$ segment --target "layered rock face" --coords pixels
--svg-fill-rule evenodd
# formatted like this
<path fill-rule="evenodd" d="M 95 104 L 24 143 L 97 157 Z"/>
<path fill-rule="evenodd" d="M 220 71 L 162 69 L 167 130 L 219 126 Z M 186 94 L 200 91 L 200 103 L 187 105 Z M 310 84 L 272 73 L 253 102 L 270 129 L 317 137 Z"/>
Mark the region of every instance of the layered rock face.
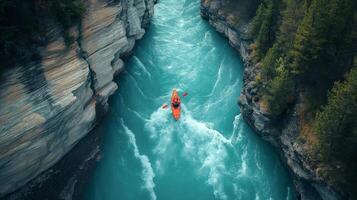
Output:
<path fill-rule="evenodd" d="M 153 13 L 154 0 L 121 0 L 117 1 L 89 0 L 86 14 L 80 25 L 71 28 L 69 33 L 76 41 L 70 45 L 65 45 L 64 36 L 59 26 L 51 25 L 48 35 L 51 39 L 48 44 L 39 48 L 42 61 L 25 64 L 6 71 L 1 75 L 0 90 L 0 197 L 14 191 L 56 163 L 80 141 L 94 126 L 100 114 L 107 110 L 107 99 L 117 88 L 117 84 L 113 82 L 113 77 L 123 68 L 124 64 L 121 58 L 130 53 L 134 46 L 136 40 L 142 37 Z"/>
<path fill-rule="evenodd" d="M 258 73 L 258 67 L 249 60 L 249 44 L 254 40 L 249 37 L 248 30 L 249 24 L 251 20 L 247 20 L 240 23 L 232 23 L 232 18 L 231 14 L 222 9 L 224 0 L 201 0 L 201 14 L 204 18 L 208 19 L 210 24 L 215 27 L 217 31 L 222 33 L 228 38 L 231 45 L 238 50 L 241 55 L 245 65 L 243 79 L 244 83 L 239 101 L 239 105 L 244 118 L 247 122 L 255 131 L 259 135 L 273 145 L 279 152 L 283 161 L 287 166 L 292 175 L 298 199 L 322 199 L 326 200 L 335 199 L 343 199 L 345 198 L 332 187 L 328 185 L 316 175 L 316 172 L 308 165 L 307 158 L 304 154 L 303 146 L 297 142 L 299 133 L 298 120 L 298 115 L 296 111 L 291 115 L 280 121 L 274 119 L 260 107 L 259 100 L 255 86 L 255 78 Z M 301 105 L 297 102 L 295 110 Z"/>
<path fill-rule="evenodd" d="M 210 24 L 219 32 L 225 35 L 228 39 L 231 46 L 235 48 L 239 52 L 242 57 L 243 61 L 248 61 L 249 51 L 248 53 L 249 45 L 252 41 L 252 39 L 248 33 L 249 22 L 245 20 L 239 23 L 236 22 L 237 19 L 238 18 L 231 13 L 225 13 L 221 8 L 225 1 L 215 0 L 201 0 L 201 16 L 209 21 Z"/>

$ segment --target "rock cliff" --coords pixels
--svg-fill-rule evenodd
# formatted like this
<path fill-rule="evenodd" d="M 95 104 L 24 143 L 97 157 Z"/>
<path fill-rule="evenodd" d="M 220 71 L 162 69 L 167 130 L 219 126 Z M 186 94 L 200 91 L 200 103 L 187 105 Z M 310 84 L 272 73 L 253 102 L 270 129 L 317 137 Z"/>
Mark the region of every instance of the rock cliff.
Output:
<path fill-rule="evenodd" d="M 273 145 L 279 151 L 282 160 L 289 170 L 293 180 L 298 199 L 322 199 L 326 200 L 335 199 L 344 199 L 344 196 L 318 177 L 313 169 L 309 165 L 303 150 L 303 145 L 298 142 L 299 129 L 298 124 L 298 115 L 296 111 L 300 104 L 296 103 L 294 111 L 287 118 L 280 120 L 274 119 L 270 116 L 261 108 L 255 85 L 255 77 L 258 73 L 258 68 L 249 58 L 249 45 L 254 39 L 249 37 L 248 30 L 251 18 L 245 18 L 243 21 L 239 16 L 239 14 L 231 13 L 224 8 L 225 0 L 201 0 L 201 14 L 203 18 L 208 19 L 210 24 L 219 32 L 223 34 L 229 39 L 229 43 L 241 54 L 245 66 L 243 78 L 243 86 L 239 100 L 239 105 L 245 120 L 255 131 L 259 135 Z M 237 6 L 240 6 L 238 1 Z"/>
<path fill-rule="evenodd" d="M 50 39 L 46 45 L 37 47 L 40 53 L 41 61 L 24 64 L 7 70 L 1 74 L 0 91 L 0 198 L 7 194 L 16 190 L 55 164 L 81 140 L 94 126 L 100 115 L 107 110 L 107 101 L 110 95 L 114 93 L 118 85 L 113 81 L 113 77 L 123 69 L 124 64 L 121 58 L 130 53 L 134 46 L 136 40 L 142 37 L 153 13 L 154 0 L 119 0 L 115 1 L 95 0 L 89 0 L 87 11 L 81 23 L 70 28 L 69 35 L 76 40 L 70 45 L 66 45 L 63 32 L 59 26 L 51 25 L 47 34 Z"/>

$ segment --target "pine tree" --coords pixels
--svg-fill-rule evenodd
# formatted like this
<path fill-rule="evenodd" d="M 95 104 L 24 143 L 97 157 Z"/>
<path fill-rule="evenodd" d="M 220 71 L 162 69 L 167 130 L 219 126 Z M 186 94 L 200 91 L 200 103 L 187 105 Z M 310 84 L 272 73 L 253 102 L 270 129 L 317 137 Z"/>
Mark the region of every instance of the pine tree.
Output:
<path fill-rule="evenodd" d="M 301 0 L 284 0 L 285 8 L 282 12 L 282 20 L 277 37 L 277 42 L 281 50 L 282 54 L 286 55 L 288 51 L 292 48 L 294 42 L 295 36 L 298 26 L 300 23 L 304 15 L 303 4 Z"/>
<path fill-rule="evenodd" d="M 342 187 L 346 190 L 351 193 L 353 199 L 357 197 L 355 186 L 357 183 L 357 174 L 356 170 L 357 166 L 357 87 L 357 61 L 344 82 L 337 82 L 329 93 L 327 105 L 323 107 L 321 111 L 317 113 L 315 121 L 315 127 L 318 138 L 318 145 L 314 148 L 318 153 L 318 157 L 325 165 L 329 166 L 329 170 L 324 175 L 329 181 Z"/>
<path fill-rule="evenodd" d="M 277 27 L 279 11 L 278 6 L 278 0 L 265 0 L 258 8 L 256 17 L 254 17 L 251 32 L 252 35 L 256 37 L 254 45 L 255 49 L 255 53 L 258 60 L 262 58 L 268 50 L 273 44 L 275 40 L 275 35 Z"/>
<path fill-rule="evenodd" d="M 250 34 L 255 37 L 258 33 L 260 29 L 263 19 L 266 8 L 264 3 L 261 3 L 258 7 L 256 14 L 252 21 L 251 29 L 250 30 Z"/>
<path fill-rule="evenodd" d="M 346 69 L 336 67 L 336 65 L 340 65 L 341 61 L 346 59 L 346 55 L 342 54 L 342 52 L 350 48 L 352 29 L 354 10 L 356 8 L 356 4 L 354 0 L 312 0 L 311 4 L 308 11 L 298 29 L 295 39 L 293 51 L 291 53 L 293 60 L 293 68 L 296 73 L 301 75 L 301 78 L 306 81 L 307 85 L 316 82 L 315 80 L 321 78 L 317 81 L 324 81 L 328 84 L 339 78 L 346 72 Z M 320 76 L 316 76 L 317 72 Z"/>
<path fill-rule="evenodd" d="M 294 88 L 295 88 L 294 84 L 294 79 L 293 77 L 287 69 L 284 62 L 282 58 L 280 58 L 277 62 L 276 76 L 270 81 L 268 81 L 268 84 L 265 95 L 265 96 L 262 97 L 267 101 L 269 108 L 270 113 L 274 116 L 278 116 L 282 114 L 288 108 L 288 104 L 292 101 L 294 94 Z"/>
<path fill-rule="evenodd" d="M 328 104 L 322 108 L 322 111 L 318 112 L 316 118 L 316 131 L 319 135 L 322 154 L 324 161 L 331 161 L 331 159 L 340 159 L 346 157 L 345 147 L 346 142 L 357 141 L 357 66 L 349 73 L 345 82 L 337 82 L 332 89 L 328 96 Z M 353 153 L 357 153 L 357 149 L 355 149 Z"/>

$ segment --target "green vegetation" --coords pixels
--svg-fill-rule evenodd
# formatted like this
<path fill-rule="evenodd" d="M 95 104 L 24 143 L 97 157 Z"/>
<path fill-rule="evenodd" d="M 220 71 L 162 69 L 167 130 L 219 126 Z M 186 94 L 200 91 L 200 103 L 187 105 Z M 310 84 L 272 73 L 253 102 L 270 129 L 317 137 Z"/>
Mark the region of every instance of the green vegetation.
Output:
<path fill-rule="evenodd" d="M 64 34 L 64 38 L 67 45 L 71 44 L 74 40 L 75 39 L 71 37 L 66 30 L 83 16 L 86 10 L 85 0 L 46 0 L 45 3 L 48 8 L 50 12 L 49 13 L 54 16 L 57 21 L 62 25 L 65 31 Z"/>
<path fill-rule="evenodd" d="M 353 18 L 355 6 L 354 7 L 355 1 L 351 0 L 332 0 L 328 1 L 324 0 L 316 0 L 311 2 L 309 9 L 298 29 L 296 36 L 293 51 L 291 52 L 293 59 L 292 67 L 295 72 L 299 74 L 304 84 L 314 87 L 324 85 L 331 87 L 333 82 L 334 81 L 342 78 L 346 70 L 340 63 L 344 60 L 351 58 L 351 55 L 346 55 L 345 52 L 352 52 L 351 46 L 352 38 Z"/>
<path fill-rule="evenodd" d="M 57 22 L 62 25 L 64 32 L 81 18 L 85 11 L 85 0 L 41 0 L 31 1 L 9 0 L 0 0 L 0 68 L 7 67 L 37 59 L 36 46 L 45 44 L 47 39 L 46 36 L 48 22 Z M 67 37 L 68 41 L 71 39 Z"/>
<path fill-rule="evenodd" d="M 223 10 L 223 13 L 230 17 L 234 18 L 235 24 L 238 25 L 241 21 L 246 22 L 255 16 L 255 11 L 261 0 L 224 0 L 223 2 L 222 0 L 222 5 L 221 9 Z"/>
<path fill-rule="evenodd" d="M 277 28 L 276 23 L 277 23 L 278 9 L 278 0 L 265 0 L 258 8 L 256 17 L 254 17 L 252 27 L 251 34 L 255 36 L 256 38 L 254 45 L 254 55 L 258 59 L 262 58 L 263 56 L 272 45 L 275 39 L 275 33 Z"/>
<path fill-rule="evenodd" d="M 309 155 L 315 167 L 319 169 L 320 175 L 340 188 L 346 189 L 350 195 L 355 195 L 353 186 L 357 185 L 357 173 L 356 168 L 357 152 L 356 148 L 357 144 L 357 79 L 356 60 L 353 68 L 350 63 L 356 55 L 357 45 L 357 2 L 353 0 L 265 0 L 259 5 L 252 23 L 251 34 L 255 39 L 252 45 L 252 60 L 261 68 L 257 80 L 260 98 L 271 115 L 277 117 L 282 117 L 289 112 L 290 108 L 297 98 L 303 104 L 300 113 L 301 132 L 310 132 L 306 134 L 303 133 L 303 137 L 310 137 L 305 139 L 312 150 Z"/>
<path fill-rule="evenodd" d="M 63 28 L 67 28 L 71 26 L 75 20 L 77 20 L 82 17 L 86 10 L 86 6 L 84 2 L 84 0 L 46 0 L 45 2 L 44 0 L 46 7 L 47 5 L 49 9 L 51 14 L 65 27 Z"/>
<path fill-rule="evenodd" d="M 270 112 L 273 116 L 278 116 L 286 111 L 291 103 L 294 101 L 295 75 L 290 68 L 292 58 L 289 53 L 293 46 L 298 25 L 304 16 L 303 8 L 305 4 L 301 1 L 291 0 L 278 1 L 266 0 L 258 8 L 256 17 L 253 20 L 251 34 L 256 37 L 254 44 L 252 45 L 253 51 L 253 60 L 257 62 L 261 62 L 261 75 L 262 79 L 260 87 L 261 95 L 266 103 L 267 102 Z"/>
<path fill-rule="evenodd" d="M 323 169 L 321 172 L 323 176 L 331 181 L 340 185 L 345 188 L 347 187 L 350 191 L 354 191 L 354 187 L 357 182 L 357 175 L 356 173 L 357 165 L 357 88 L 357 58 L 354 67 L 343 82 L 336 82 L 328 96 L 328 103 L 316 114 L 315 127 L 318 138 L 318 143 L 315 148 L 317 156 L 321 163 L 319 165 Z"/>
<path fill-rule="evenodd" d="M 294 98 L 293 99 L 294 91 L 294 84 L 293 78 L 289 71 L 285 67 L 283 59 L 280 58 L 277 62 L 277 66 L 278 66 L 274 73 L 275 75 L 273 79 L 269 81 L 269 83 L 265 91 L 264 97 L 267 101 L 269 106 L 269 111 L 272 113 L 283 113 L 288 107 L 289 103 L 292 103 Z"/>

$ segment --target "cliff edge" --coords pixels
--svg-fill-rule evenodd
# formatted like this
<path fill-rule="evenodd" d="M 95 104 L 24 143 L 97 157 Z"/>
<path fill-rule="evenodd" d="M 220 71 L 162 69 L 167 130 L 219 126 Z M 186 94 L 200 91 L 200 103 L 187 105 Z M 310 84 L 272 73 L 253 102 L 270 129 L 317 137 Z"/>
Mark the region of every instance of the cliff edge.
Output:
<path fill-rule="evenodd" d="M 65 155 L 85 136 L 91 131 L 100 117 L 107 109 L 107 99 L 118 89 L 117 85 L 112 78 L 123 69 L 124 64 L 121 58 L 129 54 L 135 45 L 135 41 L 143 36 L 153 14 L 154 0 L 124 0 L 114 1 L 88 0 L 86 13 L 80 23 L 69 28 L 68 35 L 75 40 L 70 45 L 66 45 L 65 38 L 62 28 L 54 23 L 48 24 L 47 30 L 48 43 L 36 47 L 40 55 L 40 60 L 24 64 L 4 70 L 1 74 L 0 90 L 0 198 L 18 189 L 55 164 Z"/>
<path fill-rule="evenodd" d="M 307 158 L 303 150 L 303 146 L 296 142 L 299 134 L 297 107 L 301 106 L 297 103 L 290 114 L 286 118 L 278 120 L 275 119 L 261 107 L 255 81 L 259 68 L 251 58 L 252 51 L 249 46 L 254 40 L 249 33 L 249 27 L 252 22 L 253 15 L 246 14 L 242 17 L 237 8 L 240 6 L 246 7 L 240 3 L 245 1 L 237 1 L 235 5 L 229 5 L 230 1 L 210 0 L 201 0 L 201 14 L 203 18 L 208 19 L 209 23 L 219 32 L 223 34 L 228 38 L 229 42 L 241 55 L 245 66 L 243 78 L 243 86 L 239 100 L 239 105 L 244 118 L 255 132 L 275 147 L 278 151 L 284 164 L 287 166 L 292 176 L 298 199 L 345 199 L 338 191 L 319 177 L 307 161 Z M 255 1 L 256 6 L 251 4 L 255 13 L 257 6 L 260 1 Z"/>

